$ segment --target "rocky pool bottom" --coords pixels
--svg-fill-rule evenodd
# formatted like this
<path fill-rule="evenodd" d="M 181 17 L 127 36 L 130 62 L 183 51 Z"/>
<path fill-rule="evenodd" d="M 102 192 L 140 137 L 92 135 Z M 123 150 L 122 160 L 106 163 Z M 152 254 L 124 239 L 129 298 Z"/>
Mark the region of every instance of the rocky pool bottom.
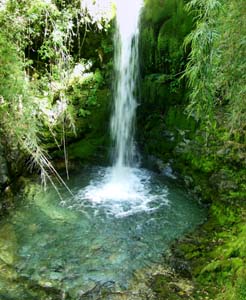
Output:
<path fill-rule="evenodd" d="M 203 222 L 206 216 L 206 211 L 189 195 L 177 185 L 175 179 L 159 175 L 144 169 L 130 169 L 126 181 L 124 177 L 117 181 L 118 187 L 112 191 L 112 169 L 100 167 L 87 167 L 69 181 L 69 186 L 74 196 L 72 196 L 63 188 L 58 189 L 63 198 L 61 199 L 51 186 L 44 192 L 38 184 L 30 185 L 29 192 L 18 196 L 18 206 L 0 223 L 0 298 L 14 300 L 53 299 L 156 299 L 146 283 L 151 277 L 172 273 L 171 269 L 161 267 L 164 252 L 168 250 L 175 239 L 180 238 Z M 189 287 L 184 281 L 183 290 L 186 285 L 188 294 Z"/>

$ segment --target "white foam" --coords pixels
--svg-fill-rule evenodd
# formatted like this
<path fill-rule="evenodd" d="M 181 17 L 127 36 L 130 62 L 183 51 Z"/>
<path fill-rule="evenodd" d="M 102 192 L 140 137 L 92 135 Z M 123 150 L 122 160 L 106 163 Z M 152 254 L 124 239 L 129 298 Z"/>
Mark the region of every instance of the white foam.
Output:
<path fill-rule="evenodd" d="M 168 203 L 167 197 L 168 191 L 166 187 L 162 186 L 153 185 L 151 173 L 146 170 L 127 167 L 117 169 L 116 167 L 114 168 L 100 168 L 94 179 L 90 181 L 89 185 L 79 191 L 75 196 L 76 204 L 81 203 L 83 206 L 84 201 L 88 201 L 92 206 L 105 208 L 105 212 L 116 217 L 123 217 L 145 211 L 148 212 L 158 209 L 162 205 Z"/>

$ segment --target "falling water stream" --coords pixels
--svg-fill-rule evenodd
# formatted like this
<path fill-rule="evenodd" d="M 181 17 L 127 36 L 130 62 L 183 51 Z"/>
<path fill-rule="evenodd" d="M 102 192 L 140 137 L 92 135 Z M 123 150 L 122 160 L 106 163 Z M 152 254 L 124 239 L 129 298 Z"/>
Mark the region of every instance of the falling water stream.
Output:
<path fill-rule="evenodd" d="M 81 299 L 105 299 L 98 297 L 102 290 L 126 291 L 132 285 L 133 279 L 137 280 L 137 274 L 144 273 L 155 264 L 158 264 L 164 252 L 175 238 L 180 237 L 203 221 L 205 212 L 188 194 L 177 186 L 175 179 L 141 168 L 137 160 L 134 137 L 134 123 L 137 104 L 136 95 L 136 84 L 138 77 L 138 51 L 139 19 L 143 0 L 119 0 L 117 6 L 117 31 L 115 37 L 115 66 L 114 105 L 111 123 L 111 133 L 114 144 L 113 153 L 113 163 L 111 167 L 88 166 L 70 180 L 69 186 L 75 196 L 71 197 L 65 190 L 59 190 L 63 197 L 63 202 L 51 187 L 45 192 L 36 187 L 28 196 L 20 197 L 18 207 L 0 225 L 0 268 L 8 270 L 5 276 L 0 276 L 0 299 L 29 300 L 35 299 L 43 300 L 42 295 L 37 298 L 28 290 L 27 284 L 45 289 L 50 288 L 61 292 L 61 299 Z M 107 295 L 106 299 L 123 299 L 115 295 L 111 298 Z M 141 299 L 140 294 L 133 299 Z"/>
<path fill-rule="evenodd" d="M 135 1 L 118 1 L 117 12 L 117 29 L 114 42 L 115 48 L 115 74 L 116 76 L 114 94 L 114 108 L 111 121 L 111 133 L 112 137 L 115 142 L 114 156 L 115 162 L 114 168 L 119 170 L 119 174 L 125 166 L 134 166 L 135 151 L 134 140 L 134 125 L 137 103 L 135 95 L 136 91 L 136 84 L 138 79 L 139 67 L 139 49 L 138 45 L 139 37 L 139 19 L 142 6 L 142 0 L 137 0 Z"/>
<path fill-rule="evenodd" d="M 114 103 L 111 121 L 111 136 L 114 143 L 113 151 L 113 163 L 112 167 L 98 170 L 98 175 L 93 179 L 89 185 L 80 191 L 80 195 L 81 199 L 87 199 L 94 203 L 100 203 L 107 206 L 110 211 L 117 217 L 129 215 L 141 211 L 152 209 L 149 205 L 157 196 L 155 191 L 152 193 L 150 184 L 151 176 L 149 172 L 138 167 L 137 156 L 135 148 L 134 134 L 135 128 L 135 117 L 137 105 L 136 94 L 136 89 L 139 71 L 139 21 L 143 0 L 129 1 L 131 0 L 121 1 L 117 1 L 116 26 L 116 31 L 114 39 L 115 52 L 114 59 L 115 70 L 114 75 Z M 162 203 L 167 203 L 167 190 L 163 188 L 158 192 Z"/>

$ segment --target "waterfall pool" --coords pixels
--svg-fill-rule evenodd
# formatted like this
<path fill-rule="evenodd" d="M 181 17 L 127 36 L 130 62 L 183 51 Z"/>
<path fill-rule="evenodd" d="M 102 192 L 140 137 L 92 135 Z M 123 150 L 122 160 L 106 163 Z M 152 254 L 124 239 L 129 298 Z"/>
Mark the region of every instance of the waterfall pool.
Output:
<path fill-rule="evenodd" d="M 128 174 L 127 181 L 118 182 L 117 188 L 110 191 L 110 178 L 112 169 L 100 167 L 88 167 L 68 181 L 74 197 L 70 195 L 61 187 L 62 201 L 57 194 L 51 186 L 46 192 L 36 188 L 34 193 L 29 193 L 28 197 L 20 198 L 18 206 L 0 225 L 0 258 L 7 261 L 14 268 L 17 278 L 45 288 L 52 288 L 62 291 L 71 297 L 62 299 L 88 299 L 82 297 L 97 286 L 113 286 L 121 290 L 126 290 L 139 270 L 145 270 L 160 261 L 164 252 L 175 239 L 192 230 L 205 219 L 205 210 L 183 190 L 176 186 L 175 181 L 143 169 L 130 169 Z M 10 299 L 38 299 L 26 295 L 24 290 L 12 289 L 5 290 L 4 283 L 0 279 L 0 295 L 11 295 Z"/>
<path fill-rule="evenodd" d="M 177 186 L 175 181 L 138 167 L 134 135 L 138 92 L 137 85 L 139 77 L 139 21 L 144 0 L 117 0 L 116 27 L 114 39 L 114 74 L 113 78 L 114 102 L 111 120 L 111 136 L 113 147 L 113 167 L 86 167 L 78 174 L 74 175 L 68 183 L 73 196 L 64 188 L 60 187 L 58 192 L 51 186 L 44 192 L 40 186 L 34 185 L 33 189 L 16 199 L 18 204 L 0 224 L 0 300 L 85 300 L 104 299 L 108 300 L 123 299 L 131 300 L 150 299 L 137 294 L 122 294 L 130 290 L 134 282 L 144 282 L 146 271 L 159 264 L 165 251 L 175 239 L 192 230 L 205 219 L 205 212 L 191 196 Z"/>

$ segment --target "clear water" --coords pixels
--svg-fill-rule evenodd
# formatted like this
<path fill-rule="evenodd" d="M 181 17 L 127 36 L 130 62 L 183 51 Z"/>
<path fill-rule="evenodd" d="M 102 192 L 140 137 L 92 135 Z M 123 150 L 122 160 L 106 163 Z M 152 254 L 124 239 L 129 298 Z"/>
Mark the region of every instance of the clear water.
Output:
<path fill-rule="evenodd" d="M 137 272 L 143 270 L 160 261 L 164 251 L 174 239 L 180 237 L 203 221 L 204 217 L 204 210 L 184 192 L 167 179 L 143 169 L 136 169 L 132 175 L 137 172 L 136 181 L 139 192 L 128 197 L 124 192 L 120 197 L 119 190 L 113 191 L 111 197 L 101 180 L 111 175 L 111 169 L 99 167 L 88 168 L 71 180 L 70 186 L 75 196 L 71 197 L 61 190 L 64 198 L 62 202 L 52 188 L 45 192 L 35 192 L 33 196 L 20 200 L 20 204 L 16 211 L 1 224 L 1 228 L 9 228 L 12 234 L 8 234 L 9 238 L 14 237 L 16 245 L 16 253 L 14 267 L 20 277 L 37 283 L 42 286 L 51 285 L 67 292 L 75 299 L 79 299 L 80 295 L 98 285 L 110 283 L 123 290 L 127 288 Z M 97 192 L 102 188 L 105 193 L 101 195 Z M 93 191 L 90 186 L 98 188 Z"/>

